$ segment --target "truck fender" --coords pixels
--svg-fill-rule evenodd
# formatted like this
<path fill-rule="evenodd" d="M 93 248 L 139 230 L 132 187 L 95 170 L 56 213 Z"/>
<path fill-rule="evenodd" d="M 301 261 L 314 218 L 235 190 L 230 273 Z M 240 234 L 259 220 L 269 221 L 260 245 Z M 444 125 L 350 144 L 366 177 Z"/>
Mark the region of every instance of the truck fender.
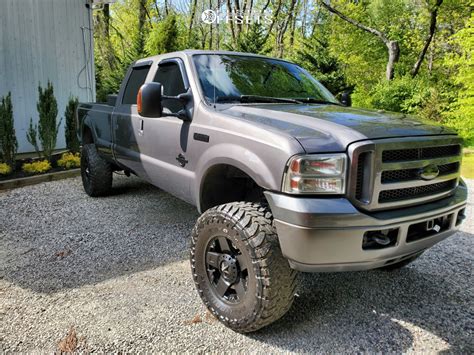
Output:
<path fill-rule="evenodd" d="M 196 166 L 195 198 L 199 210 L 201 201 L 201 194 L 205 179 L 209 171 L 215 166 L 224 164 L 232 166 L 241 170 L 254 180 L 257 185 L 265 189 L 276 190 L 280 190 L 281 176 L 275 176 L 261 157 L 253 152 L 238 145 L 227 143 L 222 144 L 218 144 L 208 149 L 199 159 Z"/>

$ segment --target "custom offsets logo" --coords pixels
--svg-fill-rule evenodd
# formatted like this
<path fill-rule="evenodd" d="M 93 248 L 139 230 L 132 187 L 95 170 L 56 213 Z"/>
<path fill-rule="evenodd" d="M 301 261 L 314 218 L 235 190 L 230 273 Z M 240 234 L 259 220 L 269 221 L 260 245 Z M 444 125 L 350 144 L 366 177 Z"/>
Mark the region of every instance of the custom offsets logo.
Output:
<path fill-rule="evenodd" d="M 271 15 L 267 13 L 258 13 L 254 14 L 249 11 L 245 12 L 241 11 L 226 13 L 228 12 L 222 13 L 217 10 L 207 9 L 202 12 L 201 17 L 202 22 L 210 25 L 214 23 L 218 24 L 221 23 L 228 23 L 232 22 L 236 24 L 271 24 L 272 20 Z"/>
<path fill-rule="evenodd" d="M 209 24 L 216 22 L 217 18 L 217 13 L 214 11 L 209 9 L 202 11 L 201 19 L 204 23 Z"/>

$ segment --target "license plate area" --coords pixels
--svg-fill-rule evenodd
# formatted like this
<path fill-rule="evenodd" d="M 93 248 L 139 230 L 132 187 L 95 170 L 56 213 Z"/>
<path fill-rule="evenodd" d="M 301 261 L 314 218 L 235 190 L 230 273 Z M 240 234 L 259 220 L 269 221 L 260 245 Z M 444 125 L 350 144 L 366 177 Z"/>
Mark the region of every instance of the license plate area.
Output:
<path fill-rule="evenodd" d="M 406 242 L 408 243 L 416 241 L 433 236 L 437 234 L 445 231 L 449 229 L 451 225 L 453 214 L 446 215 L 414 224 L 410 225 L 407 235 Z"/>

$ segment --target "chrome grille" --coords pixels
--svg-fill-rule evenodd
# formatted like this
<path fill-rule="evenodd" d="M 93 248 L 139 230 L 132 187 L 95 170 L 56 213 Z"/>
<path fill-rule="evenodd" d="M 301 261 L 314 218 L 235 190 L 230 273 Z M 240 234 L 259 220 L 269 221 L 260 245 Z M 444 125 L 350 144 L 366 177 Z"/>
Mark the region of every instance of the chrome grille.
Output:
<path fill-rule="evenodd" d="M 391 170 L 382 172 L 382 183 L 390 183 L 402 181 L 413 180 L 420 180 L 419 174 L 420 168 L 415 168 L 413 169 Z M 448 174 L 457 172 L 459 169 L 459 162 L 454 162 L 456 163 L 451 163 L 438 166 L 439 172 L 439 176 L 442 176 Z"/>
<path fill-rule="evenodd" d="M 351 158 L 350 184 L 349 197 L 358 207 L 369 210 L 376 210 L 396 208 L 422 203 L 445 197 L 451 193 L 458 185 L 460 172 L 461 152 L 460 138 L 455 137 L 447 138 L 439 137 L 414 137 L 356 143 L 350 146 L 349 151 Z M 429 181 L 427 176 L 421 176 L 424 168 L 435 165 L 440 173 Z"/>

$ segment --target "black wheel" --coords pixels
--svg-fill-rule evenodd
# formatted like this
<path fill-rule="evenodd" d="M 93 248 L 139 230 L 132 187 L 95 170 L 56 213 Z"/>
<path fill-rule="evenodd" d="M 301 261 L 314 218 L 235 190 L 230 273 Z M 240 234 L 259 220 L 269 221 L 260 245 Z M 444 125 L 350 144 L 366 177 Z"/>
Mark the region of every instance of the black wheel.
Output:
<path fill-rule="evenodd" d="M 419 258 L 422 254 L 423 253 L 419 253 L 406 259 L 396 263 L 381 267 L 379 270 L 386 271 L 392 271 L 397 270 L 406 266 L 414 261 Z"/>
<path fill-rule="evenodd" d="M 250 332 L 255 331 L 281 318 L 289 309 L 293 301 L 296 284 L 296 272 L 290 268 L 288 262 L 282 255 L 273 223 L 272 215 L 268 208 L 257 203 L 236 202 L 215 207 L 205 212 L 198 220 L 192 232 L 191 264 L 194 281 L 201 298 L 209 310 L 225 325 L 238 332 Z"/>
<path fill-rule="evenodd" d="M 110 193 L 112 186 L 112 167 L 107 161 L 100 157 L 94 144 L 87 144 L 83 146 L 81 156 L 81 175 L 84 189 L 88 195 L 93 197 L 104 196 Z"/>

